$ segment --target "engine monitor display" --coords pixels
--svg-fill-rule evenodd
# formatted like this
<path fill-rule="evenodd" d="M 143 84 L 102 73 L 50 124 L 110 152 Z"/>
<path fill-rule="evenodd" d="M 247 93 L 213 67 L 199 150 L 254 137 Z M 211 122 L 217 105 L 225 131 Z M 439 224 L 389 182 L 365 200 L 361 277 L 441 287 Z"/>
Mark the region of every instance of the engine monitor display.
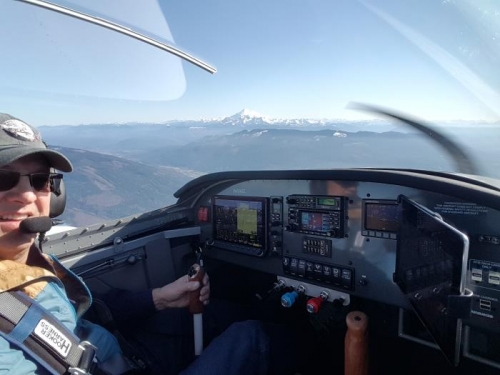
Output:
<path fill-rule="evenodd" d="M 266 248 L 266 223 L 267 199 L 258 197 L 244 197 L 222 196 L 216 196 L 214 199 L 214 238 L 219 246 L 227 249 L 259 256 L 262 255 Z"/>
<path fill-rule="evenodd" d="M 400 224 L 400 209 L 396 201 L 364 201 L 364 229 L 370 231 L 376 231 L 396 233 L 398 232 Z"/>

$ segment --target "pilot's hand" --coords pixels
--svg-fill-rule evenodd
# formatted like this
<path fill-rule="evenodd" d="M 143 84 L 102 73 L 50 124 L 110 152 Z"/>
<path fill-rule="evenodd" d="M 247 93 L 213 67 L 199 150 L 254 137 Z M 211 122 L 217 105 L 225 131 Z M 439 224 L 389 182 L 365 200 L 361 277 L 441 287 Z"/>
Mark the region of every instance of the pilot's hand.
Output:
<path fill-rule="evenodd" d="M 184 275 L 173 282 L 160 288 L 152 289 L 152 295 L 156 310 L 161 310 L 166 308 L 183 307 L 187 307 L 189 304 L 189 300 L 190 292 L 197 290 L 200 286 L 198 281 L 188 281 L 188 275 Z M 202 287 L 200 291 L 200 301 L 206 305 L 209 303 L 210 291 L 210 284 L 208 275 L 206 272 L 203 279 Z"/>

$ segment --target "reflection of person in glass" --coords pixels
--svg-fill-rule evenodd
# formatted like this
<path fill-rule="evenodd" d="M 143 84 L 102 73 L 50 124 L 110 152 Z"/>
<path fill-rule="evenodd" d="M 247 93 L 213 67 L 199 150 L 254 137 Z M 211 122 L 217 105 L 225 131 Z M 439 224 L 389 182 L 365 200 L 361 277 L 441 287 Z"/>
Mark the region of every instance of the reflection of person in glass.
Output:
<path fill-rule="evenodd" d="M 357 219 L 361 219 L 361 201 L 358 195 L 358 181 L 352 181 L 314 180 L 310 182 L 310 194 L 315 195 L 338 196 L 349 198 L 349 204 L 346 208 L 348 213 L 349 218 Z"/>

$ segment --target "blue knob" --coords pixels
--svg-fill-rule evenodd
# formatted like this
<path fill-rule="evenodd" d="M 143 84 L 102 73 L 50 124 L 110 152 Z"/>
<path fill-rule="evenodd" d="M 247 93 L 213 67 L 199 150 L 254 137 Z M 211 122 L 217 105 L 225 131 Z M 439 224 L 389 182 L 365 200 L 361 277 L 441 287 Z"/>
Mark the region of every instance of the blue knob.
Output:
<path fill-rule="evenodd" d="M 288 308 L 292 306 L 297 298 L 298 297 L 298 293 L 295 291 L 291 292 L 289 292 L 284 294 L 281 298 L 281 302 L 282 306 Z"/>

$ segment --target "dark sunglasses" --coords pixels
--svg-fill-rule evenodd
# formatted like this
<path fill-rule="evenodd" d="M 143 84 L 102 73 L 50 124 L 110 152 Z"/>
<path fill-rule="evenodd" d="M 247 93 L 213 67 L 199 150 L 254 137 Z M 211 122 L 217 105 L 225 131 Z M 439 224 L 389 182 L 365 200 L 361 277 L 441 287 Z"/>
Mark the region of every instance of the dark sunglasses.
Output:
<path fill-rule="evenodd" d="M 59 190 L 60 182 L 63 177 L 63 175 L 59 173 L 41 173 L 21 174 L 17 172 L 2 170 L 0 170 L 0 191 L 7 191 L 15 187 L 19 182 L 21 176 L 26 176 L 29 178 L 30 184 L 36 191 L 41 192 L 46 192 L 53 191 L 55 192 Z"/>

